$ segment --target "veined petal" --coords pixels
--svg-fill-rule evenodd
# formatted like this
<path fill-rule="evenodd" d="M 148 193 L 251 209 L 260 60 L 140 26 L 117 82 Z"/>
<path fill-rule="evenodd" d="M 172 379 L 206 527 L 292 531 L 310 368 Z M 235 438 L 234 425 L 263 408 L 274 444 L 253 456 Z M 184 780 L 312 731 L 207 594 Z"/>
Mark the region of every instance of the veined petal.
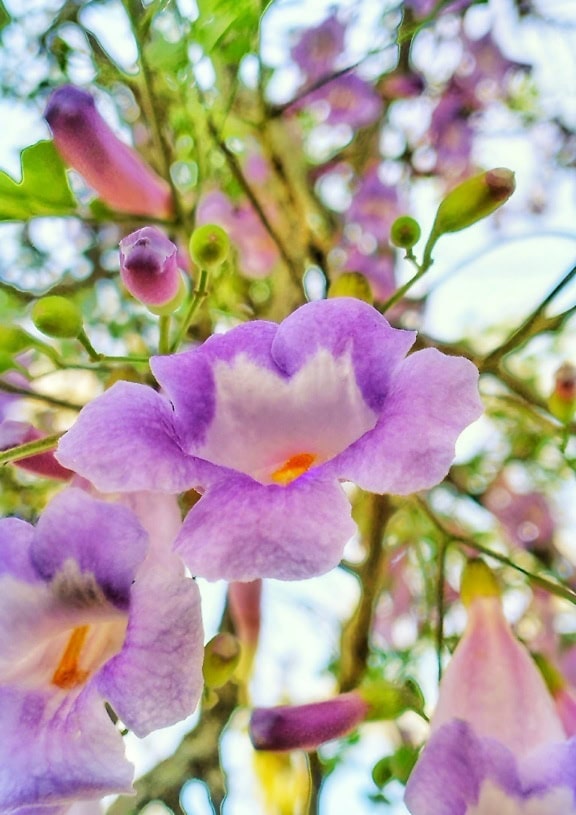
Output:
<path fill-rule="evenodd" d="M 97 678 L 98 690 L 107 699 L 125 724 L 140 738 L 155 729 L 168 726 L 186 717 L 194 711 L 202 690 L 203 632 L 199 592 L 195 582 L 185 576 L 181 561 L 174 555 L 171 569 L 164 556 L 159 559 L 152 555 L 143 565 L 138 573 L 132 590 L 130 618 L 123 649 L 103 667 Z"/>
<path fill-rule="evenodd" d="M 25 806 L 58 805 L 84 799 L 100 798 L 106 794 L 130 792 L 134 767 L 125 759 L 122 737 L 111 721 L 100 699 L 89 690 L 79 695 L 56 692 L 24 692 L 8 686 L 0 689 L 0 720 L 2 724 L 2 738 L 0 742 L 0 811 L 8 813 Z"/>
<path fill-rule="evenodd" d="M 356 528 L 350 516 L 350 504 L 338 483 L 318 480 L 308 473 L 287 486 L 263 485 L 245 476 L 235 474 L 210 488 L 188 514 L 176 543 L 176 549 L 194 574 L 213 580 L 220 579 L 249 581 L 261 577 L 273 577 L 279 579 L 300 579 L 326 572 L 339 562 L 345 544 Z"/>
<path fill-rule="evenodd" d="M 202 463 L 184 453 L 180 446 L 175 429 L 173 411 L 168 401 L 149 387 L 133 383 L 119 382 L 82 409 L 76 422 L 60 441 L 56 456 L 61 463 L 88 479 L 102 492 L 152 490 L 176 493 L 202 483 Z"/>
<path fill-rule="evenodd" d="M 56 496 L 41 515 L 36 528 L 36 533 L 31 549 L 31 558 L 39 574 L 46 580 L 51 580 L 64 571 L 67 563 L 73 560 L 79 573 L 93 575 L 98 586 L 109 599 L 122 606 L 126 606 L 136 570 L 145 557 L 148 544 L 148 536 L 131 511 L 122 506 L 94 499 L 81 490 L 70 488 Z"/>
<path fill-rule="evenodd" d="M 40 579 L 30 560 L 30 549 L 34 534 L 34 528 L 26 522 L 16 518 L 5 518 L 0 520 L 0 576 L 6 574 L 27 582 L 36 582 Z"/>
<path fill-rule="evenodd" d="M 393 384 L 384 404 L 378 424 L 327 466 L 340 478 L 352 481 L 364 489 L 379 493 L 406 494 L 430 487 L 440 482 L 447 473 L 454 456 L 454 446 L 458 436 L 465 427 L 480 416 L 482 408 L 477 389 L 478 372 L 474 365 L 464 358 L 448 357 L 432 348 L 411 354 L 398 369 Z"/>
<path fill-rule="evenodd" d="M 527 651 L 515 638 L 504 616 L 499 597 L 476 597 L 470 605 L 468 626 L 444 674 L 438 704 L 432 720 L 433 732 L 454 718 L 463 719 L 470 723 L 478 735 L 497 739 L 520 757 L 543 744 L 565 741 L 565 734 L 543 679 Z"/>

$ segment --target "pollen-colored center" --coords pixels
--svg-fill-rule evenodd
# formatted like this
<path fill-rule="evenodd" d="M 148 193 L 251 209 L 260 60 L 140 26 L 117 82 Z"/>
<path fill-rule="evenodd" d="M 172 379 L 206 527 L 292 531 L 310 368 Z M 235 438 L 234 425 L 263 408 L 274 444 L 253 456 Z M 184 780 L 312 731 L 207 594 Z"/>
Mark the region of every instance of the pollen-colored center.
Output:
<path fill-rule="evenodd" d="M 84 625 L 74 629 L 71 634 L 63 654 L 51 680 L 53 684 L 60 688 L 68 690 L 84 683 L 88 676 L 89 672 L 79 667 L 79 659 L 89 631 L 89 625 Z"/>
<path fill-rule="evenodd" d="M 288 485 L 310 469 L 316 460 L 316 455 L 309 453 L 300 453 L 291 457 L 279 468 L 271 474 L 271 480 L 275 483 L 283 486 Z"/>

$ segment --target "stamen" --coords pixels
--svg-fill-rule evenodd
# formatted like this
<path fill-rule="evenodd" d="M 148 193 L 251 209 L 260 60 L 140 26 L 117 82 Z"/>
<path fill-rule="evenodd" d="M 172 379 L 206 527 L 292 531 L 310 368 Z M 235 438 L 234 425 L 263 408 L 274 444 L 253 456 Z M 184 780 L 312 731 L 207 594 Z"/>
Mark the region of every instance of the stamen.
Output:
<path fill-rule="evenodd" d="M 81 652 L 87 637 L 89 629 L 89 625 L 85 625 L 75 628 L 72 632 L 60 661 L 56 669 L 52 678 L 52 683 L 61 688 L 68 690 L 84 683 L 88 676 L 89 672 L 81 669 L 78 664 Z"/>
<path fill-rule="evenodd" d="M 279 468 L 272 473 L 270 477 L 274 483 L 285 486 L 289 484 L 295 480 L 310 469 L 316 460 L 316 455 L 309 453 L 300 453 L 291 457 Z"/>

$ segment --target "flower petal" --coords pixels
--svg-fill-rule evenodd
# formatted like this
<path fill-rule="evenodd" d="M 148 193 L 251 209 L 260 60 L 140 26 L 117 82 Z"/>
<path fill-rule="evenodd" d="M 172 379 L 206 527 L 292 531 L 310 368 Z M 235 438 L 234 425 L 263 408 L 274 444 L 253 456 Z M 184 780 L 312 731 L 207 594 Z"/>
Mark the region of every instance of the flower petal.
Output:
<path fill-rule="evenodd" d="M 17 807 L 63 804 L 81 799 L 99 798 L 106 794 L 130 792 L 134 767 L 125 759 L 122 737 L 111 721 L 102 702 L 93 692 L 87 691 L 78 696 L 60 692 L 25 692 L 7 686 L 0 690 L 0 720 L 2 724 L 2 738 L 0 742 L 0 810 L 6 813 Z"/>
<path fill-rule="evenodd" d="M 58 495 L 53 499 L 39 519 L 31 553 L 33 563 L 44 579 L 50 580 L 63 571 L 70 560 L 74 561 L 80 572 L 92 574 L 98 585 L 110 600 L 120 605 L 127 605 L 131 587 L 137 567 L 144 559 L 148 543 L 148 536 L 132 512 L 125 507 L 94 499 L 81 490 L 72 488 Z"/>
<path fill-rule="evenodd" d="M 262 576 L 288 580 L 299 579 L 327 572 L 339 562 L 345 544 L 356 528 L 350 516 L 350 505 L 340 485 L 334 482 L 321 481 L 306 474 L 287 486 L 263 485 L 243 475 L 233 475 L 210 488 L 188 514 L 175 546 L 193 573 L 211 580 L 221 579 L 249 581 Z"/>
<path fill-rule="evenodd" d="M 203 633 L 199 592 L 195 581 L 184 576 L 182 562 L 174 556 L 169 565 L 165 556 L 159 559 L 153 556 L 145 562 L 137 575 L 132 591 L 129 623 L 123 649 L 104 666 L 96 680 L 101 695 L 108 700 L 123 722 L 140 738 L 155 729 L 168 726 L 184 718 L 194 711 L 202 690 Z"/>
<path fill-rule="evenodd" d="M 478 371 L 472 363 L 463 358 L 445 356 L 434 348 L 413 353 L 398 369 L 377 425 L 354 444 L 326 466 L 341 478 L 352 481 L 364 489 L 380 493 L 406 494 L 431 487 L 440 482 L 447 473 L 454 457 L 454 446 L 459 433 L 482 413 L 482 408 L 477 389 Z"/>
<path fill-rule="evenodd" d="M 17 518 L 5 518 L 0 520 L 0 575 L 8 574 L 18 579 L 28 582 L 37 582 L 39 577 L 30 560 L 30 547 L 35 534 L 33 526 Z"/>
<path fill-rule="evenodd" d="M 76 422 L 60 441 L 56 456 L 61 463 L 88 479 L 102 492 L 150 490 L 176 493 L 201 483 L 201 463 L 185 454 L 179 444 L 174 426 L 173 412 L 169 402 L 151 388 L 133 383 L 119 382 L 82 409 Z"/>

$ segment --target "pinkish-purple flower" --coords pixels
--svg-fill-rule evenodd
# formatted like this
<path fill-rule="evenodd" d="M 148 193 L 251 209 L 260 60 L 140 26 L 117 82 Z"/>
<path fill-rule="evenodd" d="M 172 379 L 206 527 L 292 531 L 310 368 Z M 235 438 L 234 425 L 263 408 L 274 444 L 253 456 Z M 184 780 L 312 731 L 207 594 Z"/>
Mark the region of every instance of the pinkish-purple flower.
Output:
<path fill-rule="evenodd" d="M 66 163 L 78 172 L 109 206 L 123 212 L 163 219 L 170 218 L 173 212 L 173 204 L 170 188 L 166 181 L 157 176 L 135 151 L 118 138 L 97 111 L 93 97 L 88 92 L 70 85 L 65 85 L 56 89 L 50 97 L 44 115 L 52 131 L 56 148 Z"/>
<path fill-rule="evenodd" d="M 336 63 L 344 48 L 345 26 L 338 18 L 334 12 L 319 25 L 303 31 L 298 40 L 291 50 L 291 55 L 293 59 L 305 75 L 308 82 L 311 83 L 329 75 L 335 69 Z"/>
<path fill-rule="evenodd" d="M 469 361 L 429 349 L 405 356 L 415 339 L 415 332 L 393 329 L 373 307 L 348 297 L 304 304 L 280 324 L 257 320 L 212 337 L 199 347 L 176 355 L 152 357 L 151 367 L 163 393 L 139 384 L 120 382 L 84 408 L 77 421 L 60 442 L 57 458 L 105 491 L 157 490 L 176 493 L 196 486 L 203 495 L 188 514 L 175 545 L 193 573 L 212 579 L 247 580 L 267 576 L 290 580 L 323 573 L 339 563 L 345 543 L 354 531 L 349 502 L 339 482 L 351 481 L 372 492 L 406 494 L 436 485 L 448 472 L 459 432 L 482 413 L 477 388 L 478 372 Z"/>
<path fill-rule="evenodd" d="M 354 73 L 350 72 L 340 76 L 307 93 L 296 103 L 290 106 L 290 111 L 309 107 L 319 113 L 320 117 L 326 124 L 334 126 L 344 124 L 349 125 L 352 129 L 368 126 L 377 120 L 383 108 L 382 99 L 372 85 Z"/>
<path fill-rule="evenodd" d="M 157 307 L 165 305 L 176 298 L 182 284 L 181 275 L 178 266 L 178 248 L 159 228 L 148 226 L 135 231 L 120 241 L 120 266 L 121 276 L 125 286 L 132 295 L 145 304 Z"/>
<path fill-rule="evenodd" d="M 126 726 L 140 736 L 184 718 L 193 710 L 201 691 L 202 633 L 198 592 L 194 581 L 184 576 L 181 562 L 157 541 L 153 546 L 135 514 L 125 506 L 97 500 L 74 487 L 58 495 L 42 514 L 36 527 L 12 517 L 0 520 L 0 719 L 3 728 L 0 743 L 0 810 L 6 813 L 34 807 L 65 807 L 75 801 L 98 798 L 109 793 L 130 792 L 133 766 L 125 759 L 122 738 L 103 705 L 107 701 Z"/>

